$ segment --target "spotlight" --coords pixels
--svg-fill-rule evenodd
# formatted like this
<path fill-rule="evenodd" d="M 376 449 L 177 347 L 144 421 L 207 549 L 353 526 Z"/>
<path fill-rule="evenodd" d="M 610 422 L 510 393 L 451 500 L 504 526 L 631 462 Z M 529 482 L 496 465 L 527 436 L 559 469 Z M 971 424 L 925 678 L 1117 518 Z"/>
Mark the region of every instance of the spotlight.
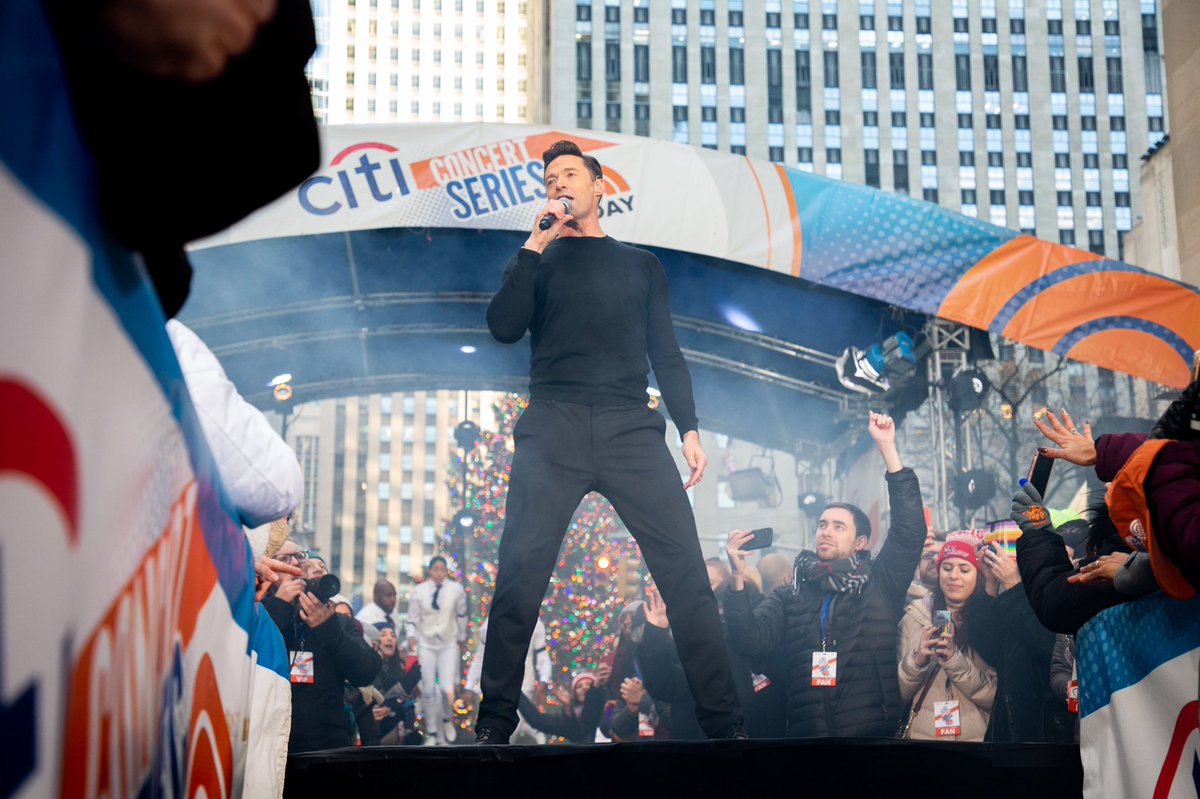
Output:
<path fill-rule="evenodd" d="M 971 367 L 960 371 L 951 378 L 948 385 L 947 400 L 950 409 L 958 413 L 980 409 L 990 388 L 990 384 L 987 377 L 980 369 Z"/>
<path fill-rule="evenodd" d="M 601 555 L 596 559 L 595 564 L 596 568 L 601 571 L 607 571 L 612 565 L 610 558 L 606 555 Z"/>
<path fill-rule="evenodd" d="M 279 385 L 292 382 L 294 376 L 290 373 L 283 373 L 273 378 L 267 385 L 269 387 L 275 387 Z"/>
<path fill-rule="evenodd" d="M 462 530 L 468 530 L 474 528 L 477 520 L 475 514 L 468 510 L 464 509 L 457 512 L 454 518 L 454 524 Z"/>
<path fill-rule="evenodd" d="M 477 349 L 475 346 L 469 345 L 464 345 L 460 347 L 460 351 L 465 354 L 472 354 L 476 353 Z"/>
<path fill-rule="evenodd" d="M 730 497 L 736 502 L 756 501 L 763 503 L 769 503 L 775 484 L 757 467 L 730 472 L 728 481 Z"/>
<path fill-rule="evenodd" d="M 273 393 L 274 398 L 280 402 L 286 402 L 291 399 L 293 395 L 293 391 L 290 385 L 286 383 L 281 383 L 274 386 Z"/>
<path fill-rule="evenodd" d="M 885 392 L 891 387 L 888 381 L 882 377 L 883 362 L 882 349 L 876 345 L 877 352 L 871 352 L 852 347 L 847 349 L 837 361 L 835 367 L 838 379 L 842 386 L 852 391 L 870 395 Z"/>
<path fill-rule="evenodd" d="M 960 474 L 955 479 L 954 489 L 957 502 L 960 506 L 969 509 L 975 509 L 985 505 L 996 495 L 996 482 L 992 473 L 981 469 L 973 469 Z"/>
<path fill-rule="evenodd" d="M 819 517 L 828 502 L 827 498 L 823 494 L 816 492 L 809 492 L 798 495 L 798 502 L 799 510 L 807 516 L 814 518 Z"/>
<path fill-rule="evenodd" d="M 457 425 L 454 431 L 454 437 L 459 447 L 465 450 L 473 449 L 479 440 L 480 432 L 478 425 L 469 420 L 465 420 Z"/>

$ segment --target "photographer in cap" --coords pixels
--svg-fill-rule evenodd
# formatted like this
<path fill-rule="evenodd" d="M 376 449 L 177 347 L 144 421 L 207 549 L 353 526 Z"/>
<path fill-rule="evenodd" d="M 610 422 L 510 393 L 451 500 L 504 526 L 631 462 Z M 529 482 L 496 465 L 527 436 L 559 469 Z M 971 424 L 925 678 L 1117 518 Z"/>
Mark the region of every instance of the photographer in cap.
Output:
<path fill-rule="evenodd" d="M 289 675 L 292 691 L 292 717 L 289 754 L 353 745 L 343 708 L 343 686 L 347 683 L 356 686 L 370 685 L 381 669 L 381 658 L 365 641 L 348 617 L 335 613 L 329 601 L 340 589 L 340 581 L 331 574 L 312 581 L 285 575 L 262 602 L 282 634 L 288 651 Z M 289 540 L 280 549 L 276 558 L 285 562 L 298 561 L 302 569 L 308 553 Z"/>

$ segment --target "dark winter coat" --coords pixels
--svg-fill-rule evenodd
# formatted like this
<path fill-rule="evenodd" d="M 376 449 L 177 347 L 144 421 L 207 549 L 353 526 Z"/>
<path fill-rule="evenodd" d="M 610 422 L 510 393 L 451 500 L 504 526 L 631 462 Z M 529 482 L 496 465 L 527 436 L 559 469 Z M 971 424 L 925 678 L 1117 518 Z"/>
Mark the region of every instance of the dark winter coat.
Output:
<path fill-rule="evenodd" d="M 560 709 L 545 713 L 539 711 L 535 704 L 523 694 L 519 695 L 518 708 L 527 723 L 535 729 L 547 734 L 564 738 L 569 742 L 581 744 L 594 743 L 597 728 L 606 700 L 605 689 L 594 684 L 585 695 L 583 708 L 577 717 L 571 709 L 564 712 Z"/>
<path fill-rule="evenodd" d="M 372 684 L 384 697 L 384 704 L 392 713 L 382 721 L 376 721 L 373 714 L 373 706 L 366 703 L 357 689 L 352 689 L 350 704 L 353 710 L 361 744 L 365 746 L 379 745 L 382 738 L 391 732 L 412 713 L 412 696 L 421 679 L 421 669 L 416 656 L 403 656 L 397 652 L 389 659 L 382 659 L 382 667 Z M 411 732 L 411 723 L 407 727 Z"/>
<path fill-rule="evenodd" d="M 892 526 L 885 544 L 870 567 L 870 576 L 861 594 L 835 593 L 828 619 L 828 649 L 838 652 L 838 681 L 835 687 L 812 687 L 811 682 L 812 654 L 821 649 L 821 609 L 826 594 L 821 588 L 806 582 L 777 589 L 752 611 L 747 591 L 730 591 L 725 598 L 725 614 L 732 648 L 751 657 L 763 656 L 780 646 L 787 663 L 788 737 L 874 737 L 895 735 L 901 714 L 897 669 L 897 637 L 907 589 L 917 567 L 926 532 L 919 482 L 910 468 L 887 474 Z"/>
<path fill-rule="evenodd" d="M 1151 513 L 1155 541 L 1191 584 L 1200 588 L 1200 439 L 1183 441 L 1170 441 L 1159 452 L 1146 476 L 1144 483 L 1146 501 Z M 1133 453 L 1146 440 L 1142 434 L 1102 435 L 1097 442 L 1096 474 L 1102 481 L 1111 481 Z"/>
<path fill-rule="evenodd" d="M 1043 626 L 1032 611 L 1025 593 L 1017 586 L 994 598 L 980 594 L 968 601 L 964 613 L 971 635 L 971 645 L 997 672 L 997 686 L 985 740 L 1001 742 L 1042 742 L 1047 740 L 1050 706 L 1050 662 L 1056 635 Z"/>
<path fill-rule="evenodd" d="M 343 690 L 345 683 L 361 687 L 372 683 L 382 667 L 381 658 L 365 641 L 348 617 L 336 613 L 316 628 L 309 628 L 299 617 L 293 605 L 270 595 L 262 602 L 282 634 L 289 653 L 303 649 L 313 653 L 314 683 L 292 683 L 292 720 L 289 752 L 293 753 L 347 746 L 352 744 L 347 716 L 344 710 Z"/>

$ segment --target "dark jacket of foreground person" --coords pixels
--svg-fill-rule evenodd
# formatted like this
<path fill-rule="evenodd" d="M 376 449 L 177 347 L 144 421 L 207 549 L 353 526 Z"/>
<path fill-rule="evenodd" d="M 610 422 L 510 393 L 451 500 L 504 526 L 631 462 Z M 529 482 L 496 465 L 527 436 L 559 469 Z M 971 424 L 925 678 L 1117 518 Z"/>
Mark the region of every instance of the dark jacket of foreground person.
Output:
<path fill-rule="evenodd" d="M 763 655 L 780 646 L 787 661 L 787 733 L 789 737 L 890 737 L 896 734 L 902 715 L 897 674 L 897 633 L 907 590 L 917 566 L 926 533 L 919 483 L 912 469 L 886 474 L 892 523 L 887 540 L 871 566 L 870 576 L 861 593 L 834 594 L 829 613 L 829 649 L 837 652 L 837 686 L 816 688 L 811 685 L 812 654 L 821 649 L 821 613 L 826 591 L 805 581 L 777 589 L 751 611 L 748 591 L 729 591 L 725 598 L 725 612 L 731 646 L 752 657 Z"/>

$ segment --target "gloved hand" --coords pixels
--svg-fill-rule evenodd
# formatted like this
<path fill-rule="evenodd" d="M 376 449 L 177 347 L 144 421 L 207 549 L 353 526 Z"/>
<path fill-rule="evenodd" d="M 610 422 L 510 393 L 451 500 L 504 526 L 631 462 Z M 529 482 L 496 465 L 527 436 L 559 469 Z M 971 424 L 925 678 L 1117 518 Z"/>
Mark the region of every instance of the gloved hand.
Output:
<path fill-rule="evenodd" d="M 1149 438 L 1154 439 L 1190 440 L 1200 438 L 1200 410 L 1200 380 L 1193 380 L 1171 404 L 1161 416 L 1150 433 Z"/>
<path fill-rule="evenodd" d="M 1051 520 L 1040 493 L 1027 481 L 1023 480 L 1020 488 L 1014 495 L 1011 510 L 1011 517 L 1019 526 L 1023 532 L 1028 533 L 1053 529 Z"/>

